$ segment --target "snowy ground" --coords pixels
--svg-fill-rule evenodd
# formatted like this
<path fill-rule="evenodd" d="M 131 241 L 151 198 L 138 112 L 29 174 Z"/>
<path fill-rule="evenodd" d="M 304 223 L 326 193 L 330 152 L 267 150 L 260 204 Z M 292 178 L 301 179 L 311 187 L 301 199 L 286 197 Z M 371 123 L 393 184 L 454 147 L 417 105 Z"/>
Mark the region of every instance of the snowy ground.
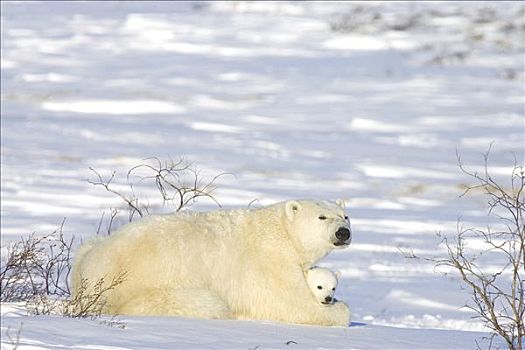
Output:
<path fill-rule="evenodd" d="M 475 348 L 474 341 L 486 335 L 484 328 L 462 307 L 468 298 L 457 278 L 434 273 L 432 265 L 403 258 L 398 249 L 409 247 L 421 256 L 442 256 L 435 231 L 454 233 L 459 215 L 466 226 L 485 225 L 487 218 L 482 197 L 458 197 L 466 180 L 457 167 L 456 148 L 469 168 L 482 170 L 483 154 L 494 141 L 490 162 L 495 177 L 506 176 L 516 157 L 522 163 L 524 155 L 523 73 L 524 7 L 518 3 L 322 3 L 62 2 L 28 3 L 2 2 L 1 225 L 2 244 L 27 233 L 53 231 L 66 216 L 65 233 L 79 238 L 93 236 L 103 211 L 116 204 L 109 195 L 87 183 L 90 166 L 107 175 L 116 169 L 120 175 L 146 157 L 173 158 L 185 156 L 210 177 L 223 171 L 234 175 L 220 178 L 215 196 L 224 207 L 246 206 L 256 198 L 261 205 L 292 198 L 346 198 L 354 232 L 354 243 L 349 249 L 332 253 L 323 263 L 344 273 L 336 295 L 351 305 L 354 323 L 348 328 L 332 329 L 251 322 L 124 318 L 125 329 L 100 325 L 97 321 L 64 319 L 57 317 L 26 317 L 14 305 L 2 305 L 2 348 L 11 348 L 6 327 L 20 328 L 21 348 L 143 349 L 204 348 L 266 349 L 271 348 L 442 349 Z M 213 202 L 200 202 L 195 210 L 214 209 Z"/>

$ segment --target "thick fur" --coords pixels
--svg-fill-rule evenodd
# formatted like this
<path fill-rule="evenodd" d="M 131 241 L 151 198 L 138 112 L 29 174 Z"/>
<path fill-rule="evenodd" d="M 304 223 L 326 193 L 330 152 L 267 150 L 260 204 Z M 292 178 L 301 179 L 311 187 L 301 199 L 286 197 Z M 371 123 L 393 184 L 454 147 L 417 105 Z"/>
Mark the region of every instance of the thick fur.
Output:
<path fill-rule="evenodd" d="M 228 307 L 222 299 L 216 294 L 208 290 L 198 289 L 176 289 L 154 288 L 143 288 L 141 293 L 123 303 L 119 303 L 118 308 L 114 310 L 119 314 L 146 316 L 175 316 L 195 318 L 214 319 L 228 319 L 232 318 Z"/>
<path fill-rule="evenodd" d="M 74 265 L 77 265 L 83 262 L 84 259 L 87 254 L 90 253 L 93 248 L 101 239 L 98 236 L 82 244 L 80 248 L 76 252 L 74 258 Z M 73 265 L 73 272 L 71 276 L 72 282 L 72 294 L 75 295 L 77 294 L 82 283 L 81 278 L 84 278 L 80 274 L 74 273 L 75 267 Z"/>
<path fill-rule="evenodd" d="M 341 227 L 349 228 L 342 207 L 334 203 L 303 200 L 283 202 L 257 209 L 222 210 L 203 213 L 189 212 L 151 216 L 125 226 L 107 238 L 89 244 L 75 260 L 73 272 L 73 293 L 77 291 L 79 280 L 84 279 L 95 282 L 101 278 L 108 280 L 125 272 L 126 280 L 108 293 L 104 313 L 111 314 L 158 315 L 210 318 L 255 319 L 281 322 L 335 326 L 345 326 L 349 323 L 350 311 L 342 301 L 328 306 L 320 305 L 312 294 L 303 273 L 335 248 L 344 248 L 350 240 L 341 246 L 334 233 Z"/>
<path fill-rule="evenodd" d="M 335 272 L 329 269 L 321 267 L 313 267 L 305 271 L 306 279 L 311 291 L 318 301 L 319 302 L 325 305 L 332 304 L 335 302 L 334 296 L 335 292 L 340 276 L 340 272 Z"/>

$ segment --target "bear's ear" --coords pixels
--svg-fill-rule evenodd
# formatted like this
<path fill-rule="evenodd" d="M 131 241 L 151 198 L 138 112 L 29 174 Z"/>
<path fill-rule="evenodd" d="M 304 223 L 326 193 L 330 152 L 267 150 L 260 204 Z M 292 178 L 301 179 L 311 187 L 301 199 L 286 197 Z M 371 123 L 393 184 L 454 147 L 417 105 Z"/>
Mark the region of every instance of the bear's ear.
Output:
<path fill-rule="evenodd" d="M 297 212 L 298 211 L 300 210 L 301 206 L 299 203 L 300 202 L 294 201 L 293 200 L 291 201 L 286 202 L 285 206 L 286 214 L 289 220 L 292 220 Z"/>
<path fill-rule="evenodd" d="M 343 209 L 345 209 L 345 201 L 343 199 L 339 199 L 334 202 Z"/>
<path fill-rule="evenodd" d="M 335 271 L 335 273 L 337 280 L 339 280 L 342 274 L 341 271 Z"/>

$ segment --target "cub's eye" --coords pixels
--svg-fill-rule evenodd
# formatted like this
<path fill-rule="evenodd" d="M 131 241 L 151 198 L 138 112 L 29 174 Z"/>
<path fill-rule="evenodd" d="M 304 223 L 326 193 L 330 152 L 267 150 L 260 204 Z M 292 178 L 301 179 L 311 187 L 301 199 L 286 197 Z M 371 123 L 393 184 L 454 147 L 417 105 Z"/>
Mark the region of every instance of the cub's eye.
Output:
<path fill-rule="evenodd" d="M 335 291 L 335 288 L 332 288 L 332 291 Z"/>
<path fill-rule="evenodd" d="M 344 218 L 346 220 L 348 220 L 348 216 L 345 215 Z"/>
<path fill-rule="evenodd" d="M 316 287 L 321 290 L 322 288 L 323 290 L 323 287 L 319 285 L 319 286 Z"/>
<path fill-rule="evenodd" d="M 318 219 L 322 220 L 326 220 L 328 218 L 326 216 L 322 215 L 318 217 L 320 218 Z"/>

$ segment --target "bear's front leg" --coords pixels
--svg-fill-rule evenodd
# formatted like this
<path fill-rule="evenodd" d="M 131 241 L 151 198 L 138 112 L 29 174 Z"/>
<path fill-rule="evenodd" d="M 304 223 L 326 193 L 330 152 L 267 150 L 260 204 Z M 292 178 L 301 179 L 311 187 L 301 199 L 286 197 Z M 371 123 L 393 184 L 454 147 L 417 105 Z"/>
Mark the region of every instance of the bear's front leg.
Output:
<path fill-rule="evenodd" d="M 334 326 L 347 326 L 350 324 L 351 318 L 351 313 L 350 309 L 347 304 L 341 301 L 337 301 L 333 304 L 328 306 L 328 307 L 333 313 L 333 318 Z"/>
<path fill-rule="evenodd" d="M 326 326 L 336 326 L 345 327 L 350 324 L 350 308 L 343 302 L 337 302 L 331 305 L 323 305 L 318 303 L 316 299 L 308 297 L 308 298 L 299 297 L 295 300 L 288 300 L 288 302 L 282 303 L 275 300 L 271 303 L 272 310 L 268 318 L 260 317 L 256 317 L 259 319 L 267 319 L 289 323 L 306 324 Z M 287 299 L 280 299 L 282 301 Z"/>
<path fill-rule="evenodd" d="M 296 323 L 301 323 L 317 325 L 347 327 L 350 323 L 351 313 L 349 307 L 343 302 L 339 301 L 331 305 L 322 305 L 318 303 L 311 305 L 309 302 L 299 306 L 299 312 L 295 314 L 295 316 L 290 318 Z"/>
<path fill-rule="evenodd" d="M 245 298 L 238 298 L 230 305 L 236 319 L 266 320 L 289 323 L 329 326 L 348 326 L 350 322 L 350 311 L 347 305 L 343 302 L 337 302 L 331 305 L 324 305 L 318 302 L 311 292 L 304 279 L 301 272 L 297 279 L 290 278 L 287 280 L 283 278 L 268 280 L 265 288 L 260 288 L 253 290 L 251 294 L 244 293 Z"/>

